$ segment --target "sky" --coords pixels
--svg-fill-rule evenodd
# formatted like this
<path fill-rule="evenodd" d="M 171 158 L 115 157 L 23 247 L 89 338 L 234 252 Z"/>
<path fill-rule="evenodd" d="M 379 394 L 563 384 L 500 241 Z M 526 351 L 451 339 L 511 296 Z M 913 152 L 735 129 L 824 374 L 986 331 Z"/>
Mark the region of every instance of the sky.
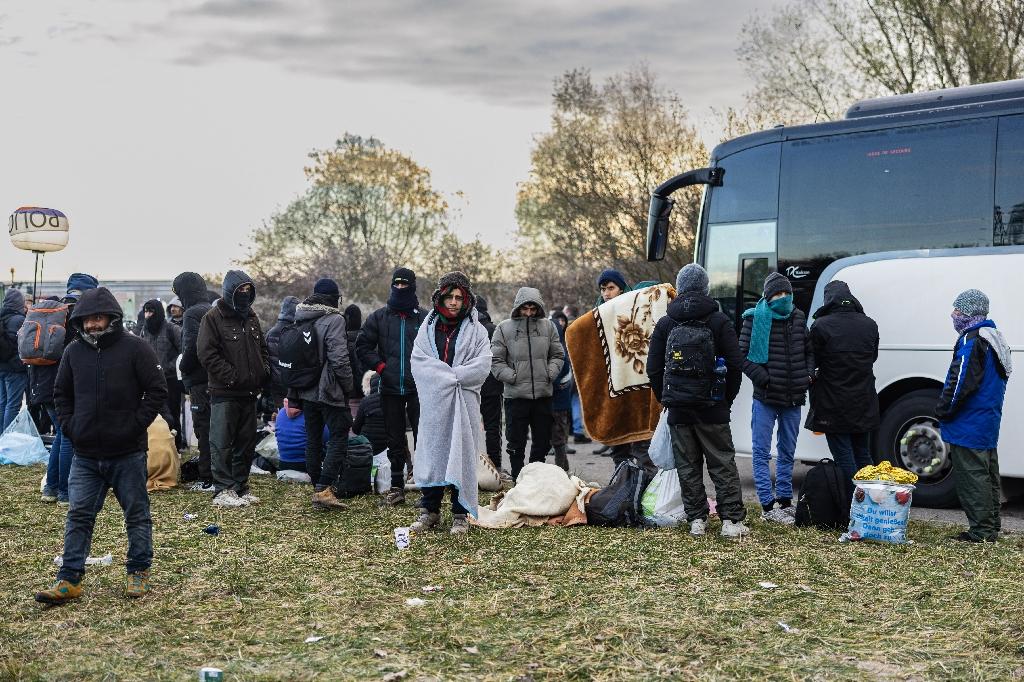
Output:
<path fill-rule="evenodd" d="M 516 185 L 527 178 L 532 140 L 549 129 L 552 81 L 570 68 L 589 68 L 597 80 L 646 62 L 663 84 L 678 93 L 710 145 L 718 141 L 712 109 L 739 105 L 750 86 L 734 53 L 745 19 L 772 6 L 765 0 L 597 0 L 493 2 L 489 0 L 379 0 L 363 3 L 322 0 L 6 0 L 0 7 L 0 69 L 5 95 L 0 117 L 4 162 L 0 164 L 0 208 L 8 213 L 25 204 L 61 209 L 70 219 L 70 246 L 45 258 L 46 280 L 83 270 L 104 279 L 169 279 L 182 270 L 222 273 L 247 251 L 248 234 L 303 191 L 306 156 L 314 148 L 328 148 L 346 132 L 378 138 L 431 170 L 435 188 L 450 197 L 459 214 L 456 232 L 503 246 L 512 244 Z M 6 243 L 0 246 L 0 278 L 32 281 L 32 256 Z"/>

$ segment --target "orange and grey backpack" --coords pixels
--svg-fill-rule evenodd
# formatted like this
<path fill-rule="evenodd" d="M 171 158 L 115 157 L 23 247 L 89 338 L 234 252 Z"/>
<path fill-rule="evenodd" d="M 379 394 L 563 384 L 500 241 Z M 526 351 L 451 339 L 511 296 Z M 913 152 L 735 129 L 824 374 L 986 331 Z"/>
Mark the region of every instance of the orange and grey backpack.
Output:
<path fill-rule="evenodd" d="M 64 350 L 67 331 L 66 327 L 70 309 L 68 305 L 54 301 L 44 300 L 33 304 L 28 310 L 25 320 L 18 333 L 18 354 L 25 365 L 54 365 L 60 362 Z"/>

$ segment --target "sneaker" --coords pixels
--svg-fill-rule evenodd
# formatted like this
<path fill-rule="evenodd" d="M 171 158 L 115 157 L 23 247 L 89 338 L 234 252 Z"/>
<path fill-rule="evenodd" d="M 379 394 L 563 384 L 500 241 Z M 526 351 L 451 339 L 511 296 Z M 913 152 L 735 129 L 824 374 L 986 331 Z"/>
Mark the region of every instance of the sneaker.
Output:
<path fill-rule="evenodd" d="M 128 574 L 126 583 L 125 596 L 129 598 L 139 598 L 145 596 L 151 589 L 149 580 L 150 572 L 147 568 L 147 570 L 133 572 Z"/>
<path fill-rule="evenodd" d="M 993 543 L 997 542 L 997 539 L 990 538 L 986 539 L 982 539 L 972 535 L 968 531 L 964 531 L 959 534 L 951 537 L 951 539 L 962 542 L 973 543 Z"/>
<path fill-rule="evenodd" d="M 204 481 L 196 481 L 190 485 L 187 489 L 190 492 L 214 494 L 216 493 L 216 489 L 212 482 Z"/>
<path fill-rule="evenodd" d="M 270 471 L 263 469 L 256 464 L 252 464 L 250 468 L 250 475 L 270 475 L 271 473 Z"/>
<path fill-rule="evenodd" d="M 453 514 L 453 522 L 450 530 L 450 534 L 455 535 L 464 535 L 468 533 L 470 528 L 467 516 L 466 514 Z"/>
<path fill-rule="evenodd" d="M 58 507 L 69 508 L 70 504 L 68 495 L 64 494 L 58 493 L 56 502 Z"/>
<path fill-rule="evenodd" d="M 566 447 L 565 453 L 570 455 L 577 454 L 577 450 L 571 447 L 567 446 Z"/>
<path fill-rule="evenodd" d="M 238 496 L 234 490 L 225 489 L 215 495 L 212 501 L 213 506 L 228 508 L 234 508 L 246 506 L 249 504 Z"/>
<path fill-rule="evenodd" d="M 56 503 L 58 499 L 58 495 L 55 490 L 47 486 L 42 489 L 41 496 L 41 501 L 45 503 Z"/>
<path fill-rule="evenodd" d="M 764 521 L 777 523 L 788 526 L 794 525 L 795 521 L 795 515 L 791 515 L 781 508 L 775 507 L 769 511 L 762 513 L 762 520 Z"/>
<path fill-rule="evenodd" d="M 384 497 L 383 504 L 390 506 L 397 506 L 405 504 L 405 492 L 403 488 L 399 487 L 391 487 Z"/>
<path fill-rule="evenodd" d="M 322 490 L 315 492 L 312 497 L 312 504 L 314 508 L 325 510 L 331 509 L 344 510 L 349 506 L 339 501 L 331 487 L 327 487 Z"/>
<path fill-rule="evenodd" d="M 593 442 L 591 438 L 583 434 L 574 434 L 573 439 L 574 444 L 588 444 Z"/>
<path fill-rule="evenodd" d="M 790 506 L 782 508 L 784 513 L 785 513 L 795 520 L 796 518 L 796 512 L 797 510 L 796 505 L 790 505 Z"/>
<path fill-rule="evenodd" d="M 418 517 L 409 527 L 411 533 L 416 533 L 423 532 L 434 529 L 438 525 L 440 518 L 438 513 L 429 512 L 423 509 Z"/>
<path fill-rule="evenodd" d="M 610 454 L 612 449 L 611 446 L 606 445 L 603 445 L 595 450 L 593 454 L 596 455 L 602 456 Z"/>
<path fill-rule="evenodd" d="M 694 537 L 703 537 L 706 533 L 706 519 L 696 519 L 690 523 L 690 535 Z"/>
<path fill-rule="evenodd" d="M 81 597 L 83 590 L 81 583 L 75 583 L 65 580 L 57 580 L 51 588 L 35 593 L 35 601 L 46 604 L 57 605 L 66 603 Z"/>
<path fill-rule="evenodd" d="M 244 502 L 249 505 L 259 504 L 262 499 L 249 492 L 239 497 Z"/>
<path fill-rule="evenodd" d="M 723 538 L 735 539 L 747 536 L 750 534 L 750 530 L 743 522 L 723 521 L 720 533 Z"/>

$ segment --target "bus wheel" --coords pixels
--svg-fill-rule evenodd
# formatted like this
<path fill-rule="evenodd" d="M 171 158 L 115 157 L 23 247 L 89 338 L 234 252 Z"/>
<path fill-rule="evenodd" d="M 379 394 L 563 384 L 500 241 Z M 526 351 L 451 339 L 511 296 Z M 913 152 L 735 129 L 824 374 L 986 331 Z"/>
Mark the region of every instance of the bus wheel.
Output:
<path fill-rule="evenodd" d="M 941 439 L 937 419 L 932 415 L 939 396 L 939 390 L 922 389 L 910 392 L 892 403 L 882 417 L 878 435 L 879 461 L 888 460 L 894 465 L 913 472 L 919 476 L 913 496 L 914 503 L 920 506 L 935 508 L 951 508 L 959 506 L 948 449 Z"/>

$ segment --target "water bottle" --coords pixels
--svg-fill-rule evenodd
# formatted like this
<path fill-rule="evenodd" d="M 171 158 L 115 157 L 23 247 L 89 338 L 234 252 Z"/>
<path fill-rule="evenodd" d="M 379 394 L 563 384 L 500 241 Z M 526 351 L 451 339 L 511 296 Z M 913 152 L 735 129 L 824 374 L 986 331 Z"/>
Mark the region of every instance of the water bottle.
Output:
<path fill-rule="evenodd" d="M 727 370 L 724 358 L 720 356 L 716 358 L 712 390 L 712 399 L 715 401 L 724 401 Z"/>

